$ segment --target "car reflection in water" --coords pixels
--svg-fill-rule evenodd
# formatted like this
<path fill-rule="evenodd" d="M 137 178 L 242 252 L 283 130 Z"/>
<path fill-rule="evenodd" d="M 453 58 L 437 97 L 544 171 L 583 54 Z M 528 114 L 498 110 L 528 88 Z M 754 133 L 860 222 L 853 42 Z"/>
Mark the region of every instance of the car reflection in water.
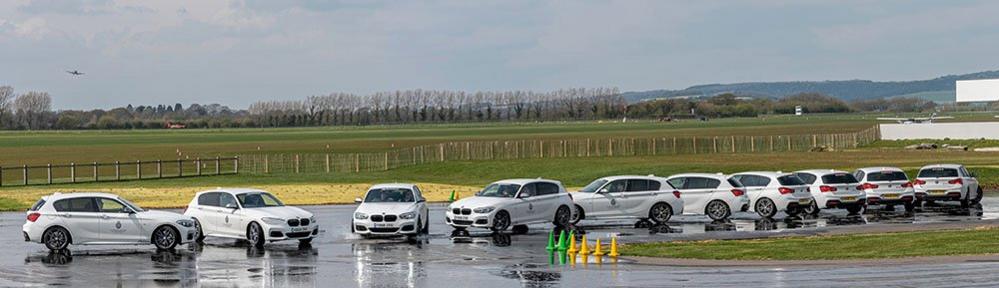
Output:
<path fill-rule="evenodd" d="M 522 287 L 557 287 L 562 277 L 561 272 L 550 270 L 549 268 L 532 264 L 523 264 L 519 265 L 513 265 L 505 267 L 500 272 L 493 273 L 501 277 L 518 280 L 521 282 Z"/>
<path fill-rule="evenodd" d="M 427 286 L 420 281 L 426 278 L 426 273 L 423 261 L 425 257 L 423 245 L 429 244 L 429 240 L 423 237 L 404 242 L 361 241 L 351 244 L 352 250 L 355 260 L 355 281 L 358 287 L 420 287 Z"/>
<path fill-rule="evenodd" d="M 193 250 L 198 261 L 199 284 L 209 286 L 222 285 L 280 287 L 305 286 L 316 286 L 316 281 L 318 250 L 308 245 L 287 244 L 279 243 L 271 244 L 262 249 L 254 247 L 244 241 L 233 241 L 222 240 L 208 244 L 193 246 Z"/>
<path fill-rule="evenodd" d="M 451 241 L 456 244 L 477 244 L 490 245 L 498 247 L 506 247 L 511 246 L 512 242 L 511 234 L 496 232 L 485 234 L 472 234 L 465 230 L 455 230 L 450 237 Z"/>
<path fill-rule="evenodd" d="M 45 268 L 59 267 L 59 269 L 28 269 L 26 277 L 31 278 L 29 283 L 52 285 L 72 285 L 74 281 L 83 281 L 102 284 L 97 286 L 158 286 L 162 285 L 173 286 L 192 286 L 198 282 L 197 267 L 194 252 L 186 249 L 156 251 L 142 249 L 138 250 L 120 249 L 86 250 L 74 251 L 67 249 L 56 251 L 50 251 L 44 254 L 30 255 L 25 258 L 25 264 L 29 266 L 33 263 L 42 263 Z M 137 275 L 139 271 L 148 272 L 155 277 L 150 278 Z M 58 272 L 72 273 L 74 279 Z M 118 271 L 114 274 L 108 274 L 109 270 Z"/>

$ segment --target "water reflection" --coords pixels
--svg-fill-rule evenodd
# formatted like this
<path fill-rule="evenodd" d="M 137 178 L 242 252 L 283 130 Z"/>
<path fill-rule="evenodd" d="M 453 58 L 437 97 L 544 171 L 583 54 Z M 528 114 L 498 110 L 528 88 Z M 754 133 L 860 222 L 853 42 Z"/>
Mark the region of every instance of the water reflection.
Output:
<path fill-rule="evenodd" d="M 351 245 L 355 261 L 354 280 L 359 287 L 414 287 L 421 286 L 421 280 L 426 278 L 426 273 L 422 257 L 425 257 L 418 246 L 413 250 L 407 243 L 359 242 Z"/>
<path fill-rule="evenodd" d="M 519 281 L 522 287 L 540 288 L 545 287 L 557 287 L 562 278 L 561 272 L 544 267 L 532 264 L 520 264 L 518 265 L 511 265 L 503 267 L 499 272 L 495 273 L 498 276 Z"/>

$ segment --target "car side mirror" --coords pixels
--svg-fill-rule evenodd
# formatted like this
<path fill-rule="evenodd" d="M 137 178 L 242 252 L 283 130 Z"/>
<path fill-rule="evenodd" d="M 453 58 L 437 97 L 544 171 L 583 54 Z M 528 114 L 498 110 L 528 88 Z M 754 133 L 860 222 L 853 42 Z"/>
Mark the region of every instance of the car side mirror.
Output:
<path fill-rule="evenodd" d="M 609 189 L 605 188 L 601 189 L 597 192 L 602 193 L 608 193 L 610 192 Z"/>
<path fill-rule="evenodd" d="M 355 198 L 354 201 L 355 204 L 361 204 L 363 202 L 361 198 Z"/>
<path fill-rule="evenodd" d="M 525 198 L 529 198 L 533 196 L 531 193 L 524 193 L 522 192 L 519 196 L 518 198 L 524 199 Z"/>
<path fill-rule="evenodd" d="M 238 207 L 235 203 L 227 203 L 225 206 L 225 208 L 234 209 L 234 210 L 239 208 Z"/>
<path fill-rule="evenodd" d="M 426 202 L 426 199 L 421 199 L 417 200 L 417 203 L 421 203 Z"/>

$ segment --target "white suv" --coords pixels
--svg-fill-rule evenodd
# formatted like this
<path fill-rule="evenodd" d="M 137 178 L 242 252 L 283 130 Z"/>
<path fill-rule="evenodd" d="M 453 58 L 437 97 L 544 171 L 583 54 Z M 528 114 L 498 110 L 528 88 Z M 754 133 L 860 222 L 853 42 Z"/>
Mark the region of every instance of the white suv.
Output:
<path fill-rule="evenodd" d="M 267 192 L 261 190 L 241 188 L 209 190 L 197 193 L 185 210 L 185 215 L 194 218 L 200 233 L 199 242 L 206 236 L 240 239 L 245 239 L 258 248 L 263 246 L 266 241 L 299 240 L 300 244 L 309 244 L 319 231 L 314 215 L 310 212 L 296 207 L 285 206 L 279 199 Z"/>
<path fill-rule="evenodd" d="M 914 203 L 916 200 L 914 188 L 904 171 L 896 167 L 868 167 L 858 169 L 853 175 L 862 183 L 861 186 L 867 195 L 868 205 L 878 205 L 883 204 L 891 210 L 896 205 L 903 205 L 907 212 L 912 212 L 914 209 Z"/>
<path fill-rule="evenodd" d="M 724 220 L 731 216 L 734 211 L 747 211 L 749 207 L 749 201 L 742 184 L 735 180 L 727 178 L 724 174 L 694 173 L 687 173 L 674 175 L 667 178 L 667 182 L 681 192 L 681 197 L 684 202 L 683 214 L 691 214 L 706 215 L 713 220 Z"/>
<path fill-rule="evenodd" d="M 601 178 L 592 182 L 574 194 L 573 199 L 576 204 L 576 212 L 571 223 L 576 223 L 583 219 L 639 218 L 640 219 L 648 219 L 656 223 L 665 223 L 674 215 L 681 215 L 684 202 L 681 198 L 681 193 L 668 184 L 665 178 L 651 176 L 614 176 Z"/>
<path fill-rule="evenodd" d="M 495 182 L 487 186 L 473 197 L 466 198 L 456 201 L 447 207 L 445 222 L 458 230 L 463 230 L 469 227 L 487 228 L 496 231 L 502 231 L 512 226 L 517 230 L 526 230 L 527 224 L 551 222 L 557 226 L 564 227 L 568 225 L 572 216 L 574 204 L 572 198 L 559 181 L 539 179 L 509 179 Z"/>
<path fill-rule="evenodd" d="M 914 182 L 914 187 L 917 197 L 923 200 L 932 201 L 959 201 L 962 207 L 968 208 L 971 204 L 976 204 L 980 202 L 983 196 L 983 192 L 978 181 L 973 174 L 966 170 L 965 166 L 958 164 L 939 164 L 925 166 L 920 169 Z"/>
<path fill-rule="evenodd" d="M 178 245 L 194 241 L 197 236 L 194 221 L 189 217 L 170 212 L 145 210 L 114 194 L 100 193 L 56 193 L 49 196 L 44 196 L 27 211 L 27 219 L 22 228 L 25 241 L 44 243 L 49 250 L 63 250 L 70 244 L 78 245 L 85 244 L 153 244 L 159 249 L 171 249 Z"/>
<path fill-rule="evenodd" d="M 806 183 L 810 185 L 810 190 L 815 200 L 813 205 L 804 211 L 809 214 L 817 215 L 821 209 L 832 208 L 846 209 L 851 214 L 857 214 L 865 208 L 867 203 L 866 194 L 856 178 L 850 173 L 843 171 L 825 169 L 823 170 L 806 170 L 794 172 L 795 174 Z"/>
<path fill-rule="evenodd" d="M 406 235 L 415 235 L 429 232 L 429 210 L 419 188 L 413 184 L 397 184 L 380 184 L 372 186 L 365 194 L 364 198 L 357 198 L 354 202 L 359 204 L 354 213 L 351 225 L 351 232 L 364 236 L 381 235 L 391 236 Z"/>
<path fill-rule="evenodd" d="M 745 172 L 734 174 L 730 178 L 735 179 L 744 186 L 750 201 L 750 209 L 765 218 L 772 218 L 779 212 L 783 211 L 790 216 L 795 216 L 803 212 L 804 208 L 812 205 L 813 197 L 807 184 L 795 175 L 790 173 L 776 172 Z"/>

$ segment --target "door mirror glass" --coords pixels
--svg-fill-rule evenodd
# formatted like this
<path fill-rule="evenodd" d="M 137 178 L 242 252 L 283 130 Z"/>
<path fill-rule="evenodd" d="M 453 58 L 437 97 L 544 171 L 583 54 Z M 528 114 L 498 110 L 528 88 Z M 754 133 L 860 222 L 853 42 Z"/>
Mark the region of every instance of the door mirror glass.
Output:
<path fill-rule="evenodd" d="M 529 198 L 535 195 L 530 191 L 522 191 L 519 196 L 519 198 Z"/>

